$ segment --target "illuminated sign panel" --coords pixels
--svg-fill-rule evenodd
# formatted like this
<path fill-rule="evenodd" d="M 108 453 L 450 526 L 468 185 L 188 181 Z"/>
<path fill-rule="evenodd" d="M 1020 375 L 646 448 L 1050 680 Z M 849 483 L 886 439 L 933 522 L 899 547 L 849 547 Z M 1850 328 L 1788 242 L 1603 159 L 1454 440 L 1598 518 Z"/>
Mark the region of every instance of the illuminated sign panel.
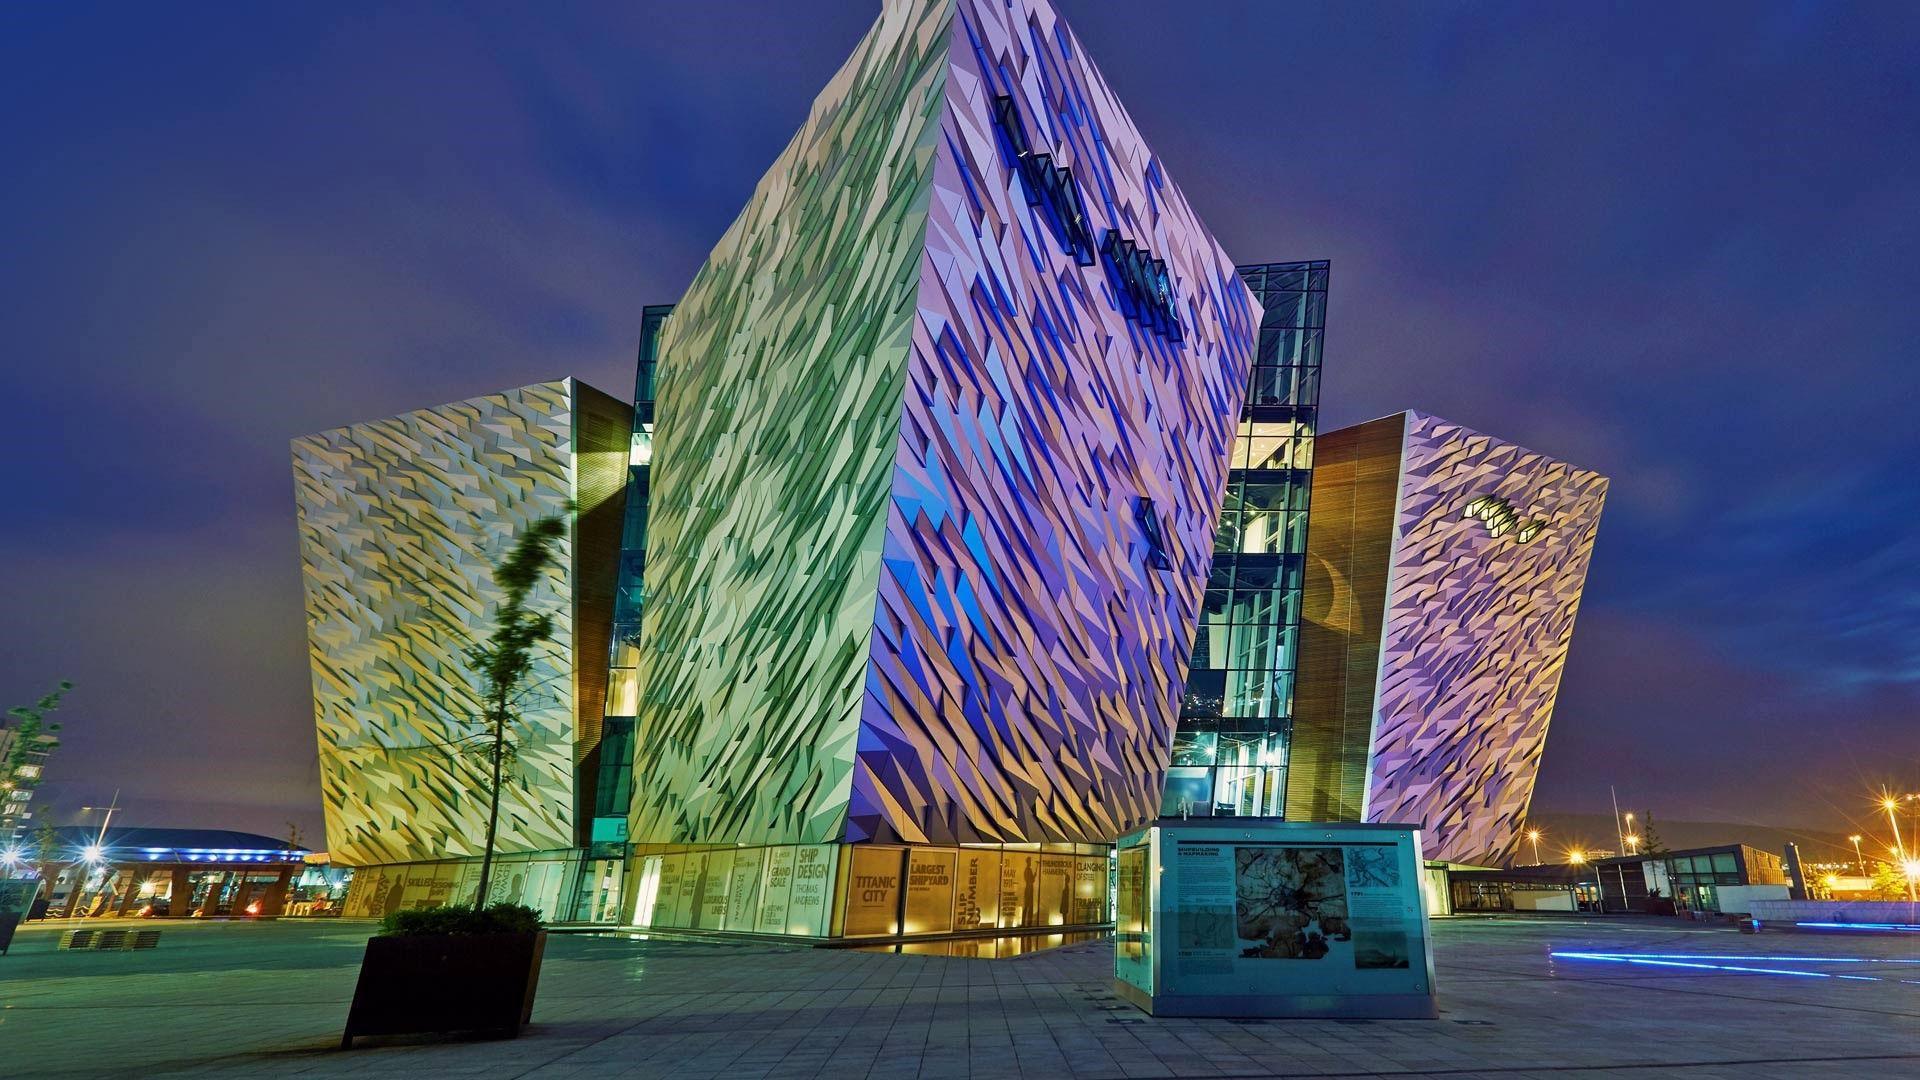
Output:
<path fill-rule="evenodd" d="M 1507 499 L 1494 496 L 1482 496 L 1469 502 L 1463 510 L 1462 518 L 1477 518 L 1484 522 L 1490 535 L 1496 538 L 1514 531 L 1516 542 L 1523 544 L 1529 543 L 1546 528 L 1547 522 L 1541 519 L 1524 519 Z"/>

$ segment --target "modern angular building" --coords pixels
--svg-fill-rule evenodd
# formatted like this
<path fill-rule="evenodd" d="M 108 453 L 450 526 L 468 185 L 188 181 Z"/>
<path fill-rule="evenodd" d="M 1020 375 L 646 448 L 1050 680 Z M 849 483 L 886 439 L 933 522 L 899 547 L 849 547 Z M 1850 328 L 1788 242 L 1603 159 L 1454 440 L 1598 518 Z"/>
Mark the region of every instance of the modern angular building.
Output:
<path fill-rule="evenodd" d="M 1519 843 L 1609 483 L 1602 476 L 1426 414 L 1408 411 L 1320 436 L 1314 477 L 1299 685 L 1286 815 L 1306 820 L 1395 822 L 1421 825 L 1427 859 L 1498 866 Z"/>
<path fill-rule="evenodd" d="M 1499 732 L 1543 730 L 1560 662 L 1534 621 L 1459 615 L 1467 663 L 1497 665 L 1500 649 L 1552 668 L 1547 696 L 1511 722 L 1506 698 L 1407 688 L 1413 703 L 1379 723 L 1311 696 L 1313 643 L 1336 605 L 1302 600 L 1339 555 L 1313 546 L 1327 514 L 1353 516 L 1356 493 L 1324 495 L 1315 473 L 1315 434 L 1329 270 L 1325 261 L 1233 265 L 1064 24 L 1044 0 L 890 0 L 676 304 L 643 308 L 632 408 L 566 379 L 295 440 L 295 459 L 330 856 L 357 868 L 349 914 L 471 897 L 486 790 L 457 748 L 478 710 L 459 645 L 483 631 L 495 603 L 490 567 L 529 522 L 569 512 L 570 542 L 535 606 L 556 613 L 555 649 L 542 662 L 502 826 L 503 892 L 561 919 L 819 939 L 1058 930 L 1107 924 L 1110 843 L 1161 815 L 1315 818 L 1379 820 L 1467 803 L 1419 778 L 1436 753 L 1485 764 L 1487 810 L 1432 815 L 1450 850 L 1501 830 L 1512 801 Z M 1475 507 L 1472 524 L 1555 551 L 1575 536 L 1574 504 L 1542 504 L 1564 536 L 1508 520 L 1534 505 L 1471 462 L 1441 470 Z M 1456 592 L 1419 588 L 1428 571 L 1383 570 L 1373 602 L 1418 625 L 1431 605 L 1451 619 Z M 1456 551 L 1380 546 L 1412 567 Z M 1377 733 L 1391 775 L 1371 788 L 1365 777 Z M 1422 448 L 1406 484 L 1454 459 Z M 1497 581 L 1532 581 L 1494 554 Z M 1456 718 L 1423 730 L 1412 712 Z M 1428 656 L 1416 627 L 1402 651 Z M 1402 482 L 1389 468 L 1388 520 Z"/>
<path fill-rule="evenodd" d="M 567 378 L 297 438 L 292 445 L 324 811 L 331 858 L 366 869 L 356 884 L 357 913 L 454 893 L 459 860 L 478 854 L 488 809 L 478 775 L 483 763 L 465 744 L 479 731 L 477 690 L 461 650 L 486 634 L 497 595 L 491 568 L 528 523 L 561 514 L 571 523 L 555 569 L 531 600 L 554 615 L 554 639 L 541 651 L 522 701 L 515 761 L 503 793 L 497 849 L 566 868 L 502 874 L 503 897 L 545 901 L 558 895 L 587 833 L 583 810 L 594 798 L 621 513 L 625 496 L 630 424 L 628 405 Z"/>
<path fill-rule="evenodd" d="M 59 744 L 58 735 L 46 730 L 23 730 L 23 721 L 13 717 L 0 717 L 0 851 L 17 852 L 33 822 L 33 794 L 43 779 L 46 762 Z"/>
<path fill-rule="evenodd" d="M 899 881 L 943 881 L 927 908 L 948 909 L 961 844 L 1101 843 L 1155 815 L 1261 309 L 1064 26 L 1044 4 L 947 1 L 889 4 L 668 317 L 658 345 L 631 841 L 664 849 L 642 868 L 641 906 L 669 891 L 691 925 L 724 929 L 762 904 L 744 897 L 792 845 L 826 845 L 811 853 L 853 884 L 838 924 L 895 928 Z M 1030 893 L 1075 891 L 1074 848 L 1008 877 Z M 1054 902 L 1050 921 L 1086 921 Z"/>

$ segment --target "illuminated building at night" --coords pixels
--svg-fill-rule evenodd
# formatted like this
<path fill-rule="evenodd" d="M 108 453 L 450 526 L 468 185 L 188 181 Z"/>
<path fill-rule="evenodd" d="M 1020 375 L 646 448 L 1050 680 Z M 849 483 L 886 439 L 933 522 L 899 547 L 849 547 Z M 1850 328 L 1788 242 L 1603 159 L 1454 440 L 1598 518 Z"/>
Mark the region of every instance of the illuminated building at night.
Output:
<path fill-rule="evenodd" d="M 43 779 L 46 763 L 60 742 L 56 734 L 45 730 L 30 732 L 23 731 L 24 719 L 16 717 L 0 717 L 0 850 L 17 850 L 34 820 L 32 796 Z"/>
<path fill-rule="evenodd" d="M 1158 816 L 1302 817 L 1293 800 L 1312 780 L 1291 769 L 1304 591 L 1311 583 L 1309 508 L 1329 270 L 1325 262 L 1234 264 L 1176 186 L 1071 32 L 1043 0 L 890 1 L 676 303 L 643 308 L 632 410 L 568 379 L 296 440 L 294 449 L 330 856 L 360 869 L 346 908 L 353 915 L 470 897 L 484 821 L 472 763 L 451 750 L 477 710 L 457 642 L 487 623 L 491 564 L 523 525 L 573 504 L 571 537 L 542 604 L 562 629 L 534 681 L 559 688 L 531 708 L 504 815 L 507 893 L 563 919 L 820 938 L 1084 927 L 1108 923 L 1109 845 Z M 1509 504 L 1480 503 L 1474 527 L 1525 531 Z"/>
<path fill-rule="evenodd" d="M 524 871 L 495 876 L 501 887 L 551 907 L 570 880 L 573 852 L 589 838 L 585 814 L 597 778 L 615 559 L 626 484 L 629 406 L 570 379 L 538 384 L 303 437 L 292 445 L 323 804 L 330 857 L 342 865 L 383 868 L 361 876 L 353 914 L 370 913 L 375 880 L 396 883 L 380 892 L 380 904 L 447 899 L 485 836 L 486 804 L 478 778 L 483 761 L 464 744 L 479 732 L 480 705 L 462 649 L 486 634 L 497 595 L 491 568 L 528 523 L 563 514 L 570 524 L 555 567 L 530 603 L 554 616 L 554 637 L 539 653 L 522 702 L 512 781 L 504 786 L 497 849 L 524 861 L 547 852 Z"/>
<path fill-rule="evenodd" d="M 1519 843 L 1593 547 L 1608 481 L 1602 476 L 1426 414 L 1408 411 L 1321 436 L 1314 475 L 1300 678 L 1289 775 L 1287 816 L 1309 820 L 1395 822 L 1421 825 L 1426 859 L 1492 865 L 1508 861 Z"/>

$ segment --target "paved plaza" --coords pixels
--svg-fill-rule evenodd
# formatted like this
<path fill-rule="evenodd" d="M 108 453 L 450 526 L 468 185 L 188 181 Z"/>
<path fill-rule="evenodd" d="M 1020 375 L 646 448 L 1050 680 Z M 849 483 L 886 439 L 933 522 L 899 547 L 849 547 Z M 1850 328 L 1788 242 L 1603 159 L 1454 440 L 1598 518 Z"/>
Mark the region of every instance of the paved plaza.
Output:
<path fill-rule="evenodd" d="M 760 946 L 629 940 L 620 936 L 554 935 L 548 949 L 533 1027 L 516 1041 L 371 1041 L 347 1053 L 336 1049 L 370 923 L 340 921 L 167 924 L 158 950 L 108 954 L 55 952 L 56 925 L 26 927 L 0 965 L 0 1076 L 343 1076 L 660 1077 L 1006 1078 L 1298 1076 L 1684 1078 L 1920 1077 L 1920 942 L 1880 937 L 1751 936 L 1665 920 L 1452 920 L 1434 924 L 1442 1017 L 1434 1021 L 1235 1021 L 1151 1019 L 1112 997 L 1107 944 L 1093 943 L 997 961 Z M 1631 954 L 1689 967 L 1550 957 L 1554 950 Z"/>

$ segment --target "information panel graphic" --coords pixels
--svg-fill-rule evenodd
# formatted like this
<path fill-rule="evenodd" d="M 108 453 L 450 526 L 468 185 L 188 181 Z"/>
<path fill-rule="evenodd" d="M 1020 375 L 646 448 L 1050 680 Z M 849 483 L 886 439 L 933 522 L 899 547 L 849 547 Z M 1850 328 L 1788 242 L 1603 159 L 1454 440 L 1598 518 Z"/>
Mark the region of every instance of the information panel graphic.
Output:
<path fill-rule="evenodd" d="M 1115 973 L 1121 994 L 1157 1015 L 1234 1016 L 1424 1016 L 1433 1014 L 1431 968 L 1416 833 L 1402 826 L 1248 821 L 1230 827 L 1168 821 L 1120 841 Z"/>

